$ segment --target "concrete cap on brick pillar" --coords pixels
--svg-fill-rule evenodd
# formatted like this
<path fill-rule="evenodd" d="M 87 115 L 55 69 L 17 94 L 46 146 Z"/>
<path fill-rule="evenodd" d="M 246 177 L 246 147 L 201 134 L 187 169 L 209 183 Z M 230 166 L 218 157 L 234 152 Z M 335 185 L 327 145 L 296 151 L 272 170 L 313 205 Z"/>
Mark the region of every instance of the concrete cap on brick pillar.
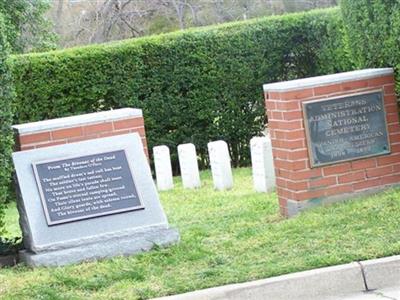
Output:
<path fill-rule="evenodd" d="M 378 68 L 374 69 L 367 69 L 335 74 L 314 77 L 273 83 L 264 84 L 263 86 L 264 92 L 282 92 L 296 90 L 321 86 L 329 84 L 339 84 L 345 82 L 351 81 L 362 80 L 384 76 L 392 75 L 394 71 L 392 68 Z"/>
<path fill-rule="evenodd" d="M 15 125 L 11 127 L 20 135 L 52 130 L 63 128 L 72 127 L 83 125 L 90 123 L 97 123 L 106 122 L 112 120 L 125 119 L 129 118 L 142 117 L 142 109 L 126 108 L 111 110 L 102 112 L 98 112 L 74 116 L 41 121 L 37 122 Z"/>

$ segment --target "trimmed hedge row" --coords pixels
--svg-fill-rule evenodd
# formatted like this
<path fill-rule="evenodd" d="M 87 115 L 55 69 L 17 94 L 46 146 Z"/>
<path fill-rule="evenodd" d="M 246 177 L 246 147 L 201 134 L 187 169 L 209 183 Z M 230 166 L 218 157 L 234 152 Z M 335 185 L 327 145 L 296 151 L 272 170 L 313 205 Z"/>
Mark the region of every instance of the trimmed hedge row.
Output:
<path fill-rule="evenodd" d="M 159 144 L 165 144 L 174 149 L 179 143 L 192 142 L 198 147 L 203 166 L 207 164 L 206 145 L 210 140 L 223 139 L 229 143 L 234 166 L 249 164 L 249 141 L 252 136 L 260 134 L 264 124 L 264 109 L 262 84 L 277 81 L 347 70 L 350 66 L 344 47 L 342 35 L 343 27 L 339 9 L 329 9 L 304 13 L 259 19 L 119 42 L 37 54 L 13 56 L 13 70 L 17 94 L 15 122 L 26 122 L 122 107 L 135 107 L 143 109 L 150 148 Z M 176 153 L 172 153 L 175 170 L 177 166 Z"/>
<path fill-rule="evenodd" d="M 4 215 L 4 204 L 8 197 L 11 169 L 12 171 L 12 165 L 10 159 L 13 141 L 11 129 L 12 119 L 12 98 L 13 94 L 11 73 L 7 59 L 9 52 L 9 48 L 5 34 L 5 25 L 3 16 L 0 13 L 0 167 L 0 235 L 4 233 L 4 223 L 3 219 Z"/>
<path fill-rule="evenodd" d="M 400 2 L 397 0 L 341 0 L 341 8 L 346 30 L 346 37 L 350 53 L 354 64 L 357 68 L 380 67 L 394 67 L 399 77 L 400 63 Z M 400 86 L 398 85 L 396 90 L 400 91 Z"/>

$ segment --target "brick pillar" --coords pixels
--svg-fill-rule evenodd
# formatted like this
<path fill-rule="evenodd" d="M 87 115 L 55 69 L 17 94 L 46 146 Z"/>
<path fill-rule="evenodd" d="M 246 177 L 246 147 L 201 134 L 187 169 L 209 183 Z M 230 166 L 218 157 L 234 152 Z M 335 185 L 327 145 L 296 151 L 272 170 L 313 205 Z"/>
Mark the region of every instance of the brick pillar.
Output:
<path fill-rule="evenodd" d="M 290 81 L 264 85 L 265 101 L 273 150 L 276 178 L 277 191 L 281 213 L 287 216 L 294 215 L 303 209 L 314 205 L 342 200 L 349 197 L 353 197 L 357 194 L 370 192 L 400 182 L 400 132 L 393 69 L 370 69 L 344 73 Z M 391 150 L 389 154 L 351 160 L 318 167 L 311 167 L 308 145 L 306 134 L 302 102 L 312 100 L 323 100 L 329 98 L 367 92 L 374 90 L 382 90 L 384 107 L 386 114 L 387 129 Z"/>
<path fill-rule="evenodd" d="M 136 132 L 141 136 L 145 152 L 148 157 L 148 153 L 143 116 L 140 109 L 125 108 L 120 109 L 61 118 L 16 125 L 13 126 L 15 141 L 15 151 L 21 151 L 64 144 L 122 134 Z"/>

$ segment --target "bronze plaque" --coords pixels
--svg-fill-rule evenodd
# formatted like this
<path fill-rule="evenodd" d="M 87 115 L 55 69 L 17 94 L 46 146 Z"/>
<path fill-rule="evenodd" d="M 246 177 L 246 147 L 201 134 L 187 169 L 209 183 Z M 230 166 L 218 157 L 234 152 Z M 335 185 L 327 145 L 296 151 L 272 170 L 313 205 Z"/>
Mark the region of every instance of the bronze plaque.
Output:
<path fill-rule="evenodd" d="M 387 125 L 382 90 L 376 90 L 371 92 L 349 95 L 321 100 L 316 100 L 303 102 L 303 109 L 305 124 L 309 155 L 311 163 L 311 167 L 315 167 L 347 161 L 368 157 L 382 155 L 390 153 L 390 144 L 388 138 Z"/>
<path fill-rule="evenodd" d="M 135 184 L 132 172 L 124 150 L 99 153 L 88 155 L 49 161 L 45 161 L 33 163 L 33 167 L 48 225 L 53 225 L 112 214 L 135 210 L 144 208 Z"/>

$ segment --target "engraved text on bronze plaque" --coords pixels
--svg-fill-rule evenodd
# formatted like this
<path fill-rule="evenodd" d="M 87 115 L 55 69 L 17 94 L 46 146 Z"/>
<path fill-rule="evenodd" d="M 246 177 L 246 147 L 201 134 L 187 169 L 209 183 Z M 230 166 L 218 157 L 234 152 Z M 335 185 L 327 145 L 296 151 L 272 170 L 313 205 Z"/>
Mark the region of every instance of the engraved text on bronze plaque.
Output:
<path fill-rule="evenodd" d="M 366 93 L 339 97 L 322 100 L 318 100 L 303 102 L 303 108 L 309 153 L 311 163 L 311 167 L 313 167 L 362 158 L 386 154 L 390 153 L 390 145 L 388 138 L 386 119 L 384 108 L 383 92 L 380 90 Z"/>
<path fill-rule="evenodd" d="M 56 160 L 32 163 L 48 225 L 52 225 L 69 222 L 100 216 L 134 210 L 143 208 L 126 155 L 124 150 L 116 150 L 118 151 L 107 152 Z"/>

